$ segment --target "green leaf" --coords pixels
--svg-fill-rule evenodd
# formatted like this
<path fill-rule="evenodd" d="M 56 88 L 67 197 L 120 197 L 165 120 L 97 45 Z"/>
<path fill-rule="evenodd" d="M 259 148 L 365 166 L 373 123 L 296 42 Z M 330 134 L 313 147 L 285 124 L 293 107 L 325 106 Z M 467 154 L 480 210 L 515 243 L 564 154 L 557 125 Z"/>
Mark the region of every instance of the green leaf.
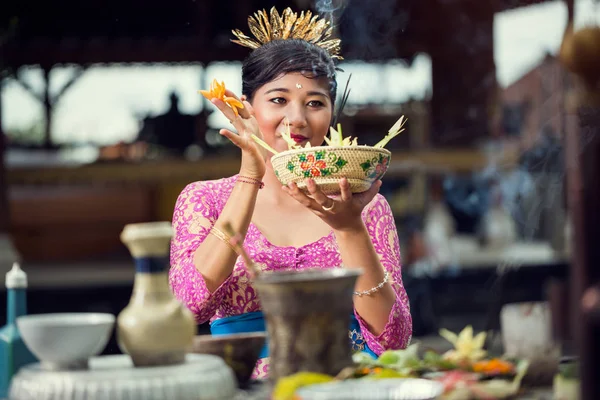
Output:
<path fill-rule="evenodd" d="M 442 360 L 442 359 L 441 355 L 431 350 L 427 350 L 429 351 L 426 351 L 423 357 L 423 359 L 426 363 L 431 364 L 436 364 Z"/>
<path fill-rule="evenodd" d="M 559 371 L 560 375 L 567 379 L 574 379 L 579 378 L 579 366 L 577 362 L 570 362 L 563 364 L 559 365 Z"/>
<path fill-rule="evenodd" d="M 340 157 L 334 164 L 340 168 L 344 167 L 347 163 L 347 161 Z"/>
<path fill-rule="evenodd" d="M 381 365 L 393 365 L 399 362 L 400 358 L 400 356 L 397 352 L 388 350 L 384 352 L 379 356 L 378 360 Z"/>
<path fill-rule="evenodd" d="M 370 160 L 362 163 L 360 165 L 364 172 L 368 171 L 371 167 L 371 163 Z"/>

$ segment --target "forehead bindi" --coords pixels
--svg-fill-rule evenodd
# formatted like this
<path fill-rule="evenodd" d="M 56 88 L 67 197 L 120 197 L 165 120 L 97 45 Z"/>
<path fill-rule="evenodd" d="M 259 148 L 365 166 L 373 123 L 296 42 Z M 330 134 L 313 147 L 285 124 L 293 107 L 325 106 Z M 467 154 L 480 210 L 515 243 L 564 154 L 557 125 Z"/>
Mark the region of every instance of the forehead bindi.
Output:
<path fill-rule="evenodd" d="M 328 87 L 325 79 L 320 78 L 316 79 L 309 78 L 299 74 L 287 74 L 266 84 L 262 89 L 263 94 L 268 95 L 276 92 L 292 94 L 315 95 L 329 98 L 329 94 Z"/>

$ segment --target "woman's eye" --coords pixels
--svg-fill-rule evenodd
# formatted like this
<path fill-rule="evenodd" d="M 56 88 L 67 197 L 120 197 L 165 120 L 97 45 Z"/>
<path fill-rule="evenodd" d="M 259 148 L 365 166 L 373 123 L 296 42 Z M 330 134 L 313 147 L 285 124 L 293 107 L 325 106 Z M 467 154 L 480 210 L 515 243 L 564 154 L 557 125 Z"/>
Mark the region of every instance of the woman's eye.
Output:
<path fill-rule="evenodd" d="M 275 98 L 271 99 L 271 103 L 272 102 L 276 104 L 284 104 L 286 100 L 284 98 L 278 97 L 279 98 Z"/>
<path fill-rule="evenodd" d="M 320 107 L 324 106 L 324 103 L 320 101 L 316 100 L 313 100 L 308 103 L 308 105 L 311 107 Z"/>

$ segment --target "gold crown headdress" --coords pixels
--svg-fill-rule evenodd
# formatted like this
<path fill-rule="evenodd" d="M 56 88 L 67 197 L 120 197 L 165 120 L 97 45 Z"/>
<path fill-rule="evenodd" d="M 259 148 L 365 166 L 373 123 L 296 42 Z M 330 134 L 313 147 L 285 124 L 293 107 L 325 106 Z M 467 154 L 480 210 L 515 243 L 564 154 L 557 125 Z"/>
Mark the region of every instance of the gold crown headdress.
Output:
<path fill-rule="evenodd" d="M 249 48 L 255 49 L 273 40 L 301 39 L 318 46 L 328 51 L 333 58 L 342 59 L 340 55 L 340 39 L 330 39 L 333 30 L 329 22 L 325 19 L 320 18 L 316 15 L 313 16 L 311 11 L 306 12 L 302 11 L 300 15 L 292 11 L 289 7 L 284 10 L 281 17 L 277 11 L 274 6 L 270 11 L 270 17 L 264 9 L 255 13 L 248 17 L 248 25 L 256 40 L 251 39 L 238 29 L 231 31 L 239 39 L 231 41 Z"/>

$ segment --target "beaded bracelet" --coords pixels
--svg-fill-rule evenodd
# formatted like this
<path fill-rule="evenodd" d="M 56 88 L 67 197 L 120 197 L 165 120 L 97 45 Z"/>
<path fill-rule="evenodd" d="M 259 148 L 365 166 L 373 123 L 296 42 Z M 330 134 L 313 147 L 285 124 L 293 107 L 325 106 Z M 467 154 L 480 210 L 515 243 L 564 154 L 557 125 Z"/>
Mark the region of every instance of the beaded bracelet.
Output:
<path fill-rule="evenodd" d="M 372 288 L 364 291 L 354 291 L 353 294 L 360 297 L 367 295 L 370 295 L 378 291 L 387 283 L 389 278 L 389 274 L 388 271 L 385 271 L 383 281 L 379 283 L 379 284 Z"/>
<path fill-rule="evenodd" d="M 264 182 L 261 181 L 257 179 L 238 175 L 236 179 L 236 182 L 240 182 L 245 183 L 257 185 L 258 185 L 260 190 L 261 189 L 264 187 Z"/>
<path fill-rule="evenodd" d="M 219 239 L 224 242 L 235 252 L 235 248 L 231 242 L 231 238 L 226 234 L 217 228 L 213 226 L 210 230 L 209 233 L 213 235 Z"/>

